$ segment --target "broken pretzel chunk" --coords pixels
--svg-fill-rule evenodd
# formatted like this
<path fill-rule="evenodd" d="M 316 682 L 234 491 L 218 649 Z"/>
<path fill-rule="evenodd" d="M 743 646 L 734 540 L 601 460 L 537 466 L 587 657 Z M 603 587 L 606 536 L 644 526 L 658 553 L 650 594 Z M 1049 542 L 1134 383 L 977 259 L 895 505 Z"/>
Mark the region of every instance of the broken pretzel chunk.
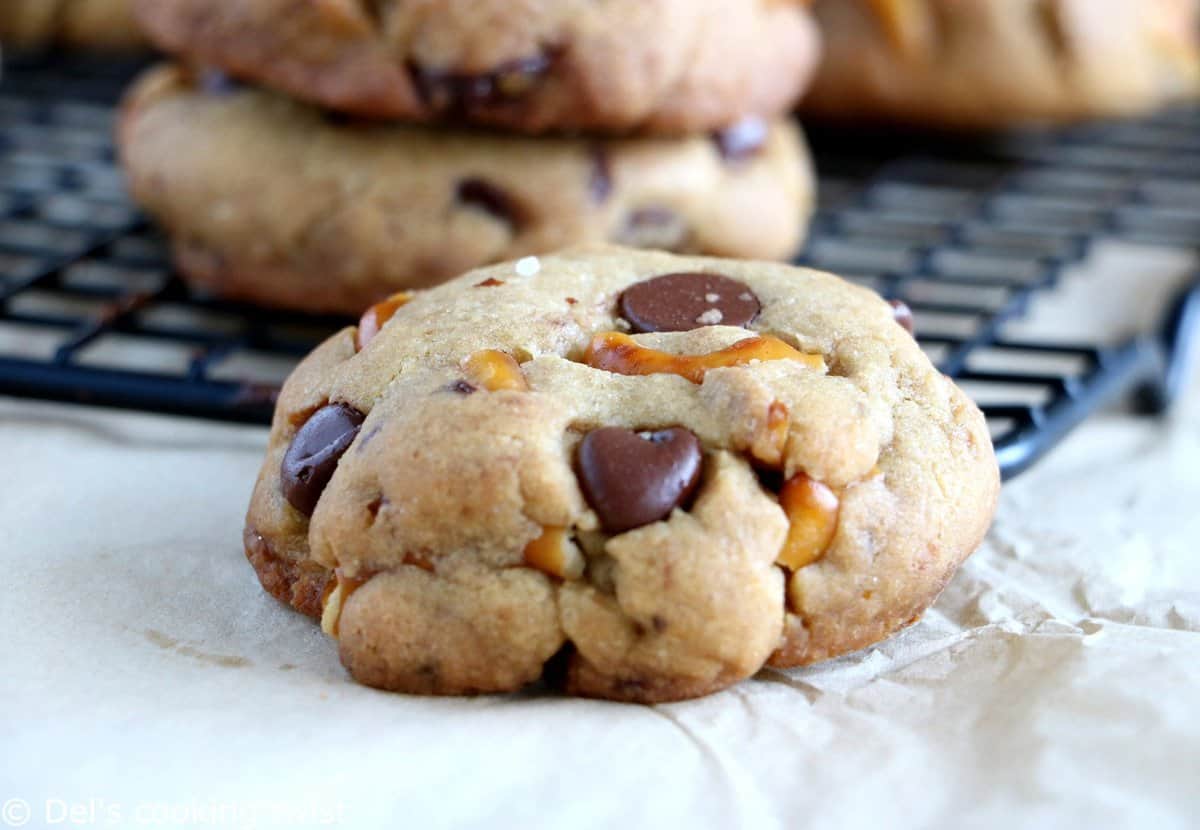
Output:
<path fill-rule="evenodd" d="M 821 356 L 800 352 L 783 341 L 770 335 L 753 336 L 717 351 L 702 355 L 680 356 L 641 346 L 631 336 L 617 332 L 597 334 L 590 343 L 584 357 L 584 362 L 593 368 L 625 375 L 676 374 L 694 383 L 702 383 L 706 373 L 712 369 L 742 366 L 753 362 L 790 359 L 799 361 L 814 369 L 824 370 L 824 362 Z"/>
<path fill-rule="evenodd" d="M 517 361 L 505 352 L 494 350 L 483 350 L 473 354 L 463 362 L 463 368 L 471 382 L 477 386 L 493 392 L 502 390 L 527 391 L 529 387 Z"/>
<path fill-rule="evenodd" d="M 826 485 L 800 472 L 784 484 L 779 495 L 780 503 L 789 521 L 788 536 L 775 562 L 791 570 L 797 570 L 819 560 L 832 542 L 837 530 L 840 505 L 838 496 Z"/>
<path fill-rule="evenodd" d="M 759 425 L 749 449 L 751 455 L 758 461 L 771 467 L 778 467 L 782 465 L 785 457 L 790 425 L 790 415 L 787 405 L 777 399 L 768 407 L 765 421 Z"/>
<path fill-rule="evenodd" d="M 361 351 L 379 332 L 397 311 L 412 299 L 412 295 L 407 292 L 399 292 L 368 309 L 360 319 L 355 339 L 356 350 Z"/>
<path fill-rule="evenodd" d="M 339 633 L 339 627 L 342 610 L 351 595 L 366 583 L 367 579 L 348 577 L 339 569 L 334 572 L 334 577 L 328 584 L 322 602 L 321 628 L 328 635 L 336 638 Z"/>
<path fill-rule="evenodd" d="M 550 575 L 566 580 L 577 580 L 583 577 L 587 561 L 580 549 L 574 542 L 565 528 L 555 527 L 547 527 L 540 536 L 531 541 L 524 549 L 524 558 L 527 564 Z"/>

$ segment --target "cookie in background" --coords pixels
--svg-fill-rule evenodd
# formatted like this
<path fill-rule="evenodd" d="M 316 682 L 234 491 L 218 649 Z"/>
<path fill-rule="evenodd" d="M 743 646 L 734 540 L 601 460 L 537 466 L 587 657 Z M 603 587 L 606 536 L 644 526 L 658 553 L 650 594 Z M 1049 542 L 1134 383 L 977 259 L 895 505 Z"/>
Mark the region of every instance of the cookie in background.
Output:
<path fill-rule="evenodd" d="M 817 0 L 813 7 L 825 41 L 824 56 L 813 85 L 800 110 L 806 115 L 822 118 L 953 128 L 984 129 L 1026 124 L 1049 124 L 1144 114 L 1171 102 L 1200 95 L 1200 3 L 1196 0 Z"/>
<path fill-rule="evenodd" d="M 0 42 L 10 54 L 43 50 L 56 47 L 86 51 L 113 52 L 134 52 L 148 49 L 148 44 L 134 19 L 133 0 L 4 0 L 0 12 Z"/>
<path fill-rule="evenodd" d="M 772 122 L 751 118 L 723 131 L 676 138 L 546 137 L 356 121 L 208 73 L 165 67 L 149 71 L 126 97 L 117 139 L 133 196 L 171 235 L 177 268 L 191 283 L 220 295 L 293 309 L 357 313 L 396 290 L 434 285 L 480 265 L 580 244 L 605 242 L 743 258 L 787 259 L 802 242 L 813 207 L 814 177 L 800 130 L 788 119 Z"/>
<path fill-rule="evenodd" d="M 217 67 L 239 78 L 333 110 L 380 119 L 481 124 L 526 133 L 583 130 L 602 133 L 684 134 L 722 129 L 748 116 L 773 117 L 787 112 L 807 85 L 817 58 L 817 34 L 805 3 L 732 0 L 608 0 L 602 3 L 555 0 L 461 0 L 364 2 L 336 0 L 136 0 L 139 19 L 157 46 L 187 62 Z"/>

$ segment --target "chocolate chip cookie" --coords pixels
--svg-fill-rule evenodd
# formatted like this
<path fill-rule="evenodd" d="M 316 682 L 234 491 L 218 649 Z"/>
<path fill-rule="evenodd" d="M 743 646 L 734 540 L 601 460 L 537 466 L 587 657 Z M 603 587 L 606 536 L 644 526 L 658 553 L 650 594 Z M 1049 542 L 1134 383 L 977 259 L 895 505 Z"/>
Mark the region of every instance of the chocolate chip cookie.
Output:
<path fill-rule="evenodd" d="M 577 244 L 611 241 L 632 245 L 727 256 L 786 259 L 799 247 L 811 212 L 814 186 L 808 156 L 795 125 L 748 120 L 718 134 L 682 139 L 596 139 L 538 138 L 348 122 L 290 100 L 175 68 L 154 70 L 129 94 L 119 128 L 119 142 L 133 197 L 171 233 L 178 269 L 195 284 L 226 296 L 297 309 L 354 313 L 399 289 L 433 285 L 479 265 Z"/>
<path fill-rule="evenodd" d="M 1087 118 L 1136 114 L 1200 92 L 1200 3 L 1195 0 L 852 0 L 817 0 L 814 7 L 827 44 L 822 65 L 804 108 L 808 113 L 831 117 L 899 121 L 952 127 L 989 128 L 1029 122 L 1063 122 Z"/>
<path fill-rule="evenodd" d="M 270 594 L 321 620 L 353 677 L 371 686 L 414 693 L 459 694 L 512 691 L 545 677 L 575 694 L 631 701 L 673 701 L 718 690 L 770 666 L 801 666 L 870 645 L 918 619 L 986 532 L 999 486 L 996 461 L 981 412 L 930 363 L 890 306 L 874 294 L 827 274 L 786 266 L 599 247 L 496 265 L 424 292 L 394 297 L 327 341 L 302 362 L 283 389 L 245 527 L 246 552 Z"/>
<path fill-rule="evenodd" d="M 677 134 L 720 129 L 751 115 L 773 118 L 788 109 L 806 85 L 817 56 L 816 30 L 802 1 L 749 2 L 742 0 L 528 0 L 372 0 L 138 0 L 137 11 L 147 31 L 163 49 L 334 110 L 370 117 L 420 121 L 449 120 L 496 126 L 518 131 L 581 130 L 624 133 L 635 130 Z"/>
<path fill-rule="evenodd" d="M 16 51 L 45 48 L 52 45 L 109 51 L 136 50 L 145 46 L 144 38 L 134 19 L 132 6 L 133 0 L 3 0 L 3 8 L 0 12 L 0 43 Z"/>

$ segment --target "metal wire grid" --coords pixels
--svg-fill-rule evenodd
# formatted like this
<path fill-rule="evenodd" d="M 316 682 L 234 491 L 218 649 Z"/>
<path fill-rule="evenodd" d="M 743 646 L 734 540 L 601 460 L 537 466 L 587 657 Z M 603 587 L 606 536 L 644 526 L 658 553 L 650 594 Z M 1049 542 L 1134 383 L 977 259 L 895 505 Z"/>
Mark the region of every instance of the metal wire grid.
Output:
<path fill-rule="evenodd" d="M 1200 245 L 1200 109 L 1191 107 L 1135 122 L 1093 125 L 1051 133 L 1024 133 L 982 144 L 917 136 L 827 132 L 813 137 L 822 178 L 821 202 L 810 243 L 799 261 L 848 276 L 913 306 L 922 344 L 946 374 L 958 379 L 984 406 L 1006 477 L 1022 471 L 1090 412 L 1119 396 L 1135 392 L 1146 411 L 1166 408 L 1184 374 L 1180 366 L 1196 313 L 1195 291 L 1180 297 L 1159 330 L 1117 347 L 1004 340 L 1003 324 L 1024 314 L 1034 293 L 1054 289 L 1066 268 L 1081 261 L 1097 239 L 1116 238 L 1181 248 Z M 191 294 L 170 271 L 162 242 L 125 198 L 110 139 L 113 102 L 130 69 L 61 62 L 10 70 L 0 88 L 0 393 L 167 412 L 249 423 L 268 423 L 278 385 L 294 363 L 343 321 L 255 309 Z"/>

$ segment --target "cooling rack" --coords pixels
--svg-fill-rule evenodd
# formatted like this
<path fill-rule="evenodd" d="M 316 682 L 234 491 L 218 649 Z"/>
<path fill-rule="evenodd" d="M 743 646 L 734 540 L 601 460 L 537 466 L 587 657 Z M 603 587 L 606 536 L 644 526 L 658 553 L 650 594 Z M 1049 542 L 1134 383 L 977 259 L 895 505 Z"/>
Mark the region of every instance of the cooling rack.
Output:
<path fill-rule="evenodd" d="M 1005 325 L 1025 314 L 1038 293 L 1055 291 L 1067 269 L 1083 261 L 1097 241 L 1113 239 L 1181 249 L 1200 248 L 1200 108 L 1179 108 L 1142 120 L 968 140 L 874 132 L 822 131 L 811 135 L 821 175 L 821 199 L 810 242 L 798 261 L 846 275 L 914 308 L 920 342 L 940 368 L 976 396 L 988 417 L 1003 472 L 1009 478 L 1027 468 L 1092 411 L 1124 398 L 1149 415 L 1167 409 L 1188 374 L 1184 366 L 1200 316 L 1200 274 L 1176 297 L 1157 328 L 1115 345 L 1008 339 Z M 169 268 L 162 240 L 125 197 L 110 138 L 115 100 L 136 67 L 77 59 L 43 59 L 7 67 L 0 89 L 0 393 L 243 422 L 268 424 L 279 384 L 294 363 L 345 320 L 258 310 L 190 293 Z"/>

